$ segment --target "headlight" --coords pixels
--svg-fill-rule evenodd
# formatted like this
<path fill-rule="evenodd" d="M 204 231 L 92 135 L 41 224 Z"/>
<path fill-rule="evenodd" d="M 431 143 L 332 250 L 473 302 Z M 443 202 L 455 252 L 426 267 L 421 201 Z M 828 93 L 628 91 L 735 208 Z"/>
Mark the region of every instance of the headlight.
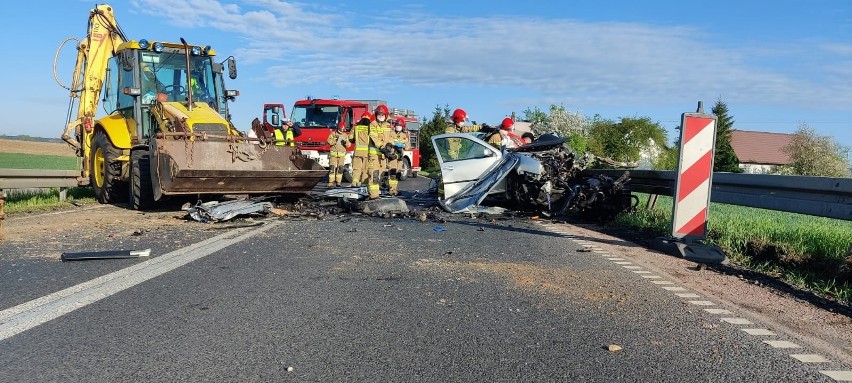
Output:
<path fill-rule="evenodd" d="M 164 50 L 164 46 L 163 43 L 159 42 L 155 42 L 153 45 L 153 50 L 158 53 L 160 53 Z"/>
<path fill-rule="evenodd" d="M 191 55 L 196 56 L 200 55 L 201 53 L 201 47 L 197 46 L 192 46 L 191 49 Z"/>
<path fill-rule="evenodd" d="M 139 48 L 142 49 L 148 49 L 149 47 L 149 43 L 146 39 L 143 39 L 139 40 Z"/>

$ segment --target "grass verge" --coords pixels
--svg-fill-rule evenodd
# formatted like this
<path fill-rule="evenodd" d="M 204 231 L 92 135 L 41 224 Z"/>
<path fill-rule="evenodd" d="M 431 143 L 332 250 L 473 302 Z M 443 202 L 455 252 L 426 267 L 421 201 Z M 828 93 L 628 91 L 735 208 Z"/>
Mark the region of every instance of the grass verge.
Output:
<path fill-rule="evenodd" d="M 718 246 L 724 250 L 731 262 L 741 267 L 779 278 L 793 285 L 833 298 L 842 303 L 852 306 L 852 222 L 748 207 L 711 203 L 706 243 Z M 670 197 L 660 196 L 654 209 L 644 209 L 649 195 L 637 194 L 641 197 L 640 209 L 635 213 L 620 216 L 614 223 L 631 228 L 647 231 L 663 236 L 670 235 L 672 201 Z"/>
<path fill-rule="evenodd" d="M 79 158 L 70 156 L 43 155 L 12 153 L 0 153 L 0 168 L 9 169 L 33 169 L 56 170 L 72 170 L 79 169 Z"/>
<path fill-rule="evenodd" d="M 96 202 L 93 189 L 86 187 L 68 188 L 67 199 L 64 201 L 59 201 L 59 188 L 31 190 L 12 190 L 7 193 L 4 211 L 8 214 L 15 213 L 26 213 L 47 211 L 70 207 L 81 204 L 91 204 Z"/>

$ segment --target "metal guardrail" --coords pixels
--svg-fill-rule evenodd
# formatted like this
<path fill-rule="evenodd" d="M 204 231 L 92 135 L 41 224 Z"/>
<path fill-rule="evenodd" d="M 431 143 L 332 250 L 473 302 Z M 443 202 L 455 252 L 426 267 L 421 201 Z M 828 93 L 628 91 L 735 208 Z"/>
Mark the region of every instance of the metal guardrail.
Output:
<path fill-rule="evenodd" d="M 80 174 L 78 170 L 44 170 L 22 169 L 0 169 L 0 189 L 48 188 L 53 187 L 78 187 L 77 178 Z"/>
<path fill-rule="evenodd" d="M 728 173 L 713 173 L 712 183 L 711 201 L 722 203 L 846 220 L 852 220 L 852 178 L 839 178 Z M 630 170 L 630 188 L 634 191 L 652 194 L 673 196 L 674 192 L 676 175 L 674 171 Z M 599 170 L 591 169 L 584 172 L 591 174 L 603 174 L 618 178 L 625 170 Z"/>

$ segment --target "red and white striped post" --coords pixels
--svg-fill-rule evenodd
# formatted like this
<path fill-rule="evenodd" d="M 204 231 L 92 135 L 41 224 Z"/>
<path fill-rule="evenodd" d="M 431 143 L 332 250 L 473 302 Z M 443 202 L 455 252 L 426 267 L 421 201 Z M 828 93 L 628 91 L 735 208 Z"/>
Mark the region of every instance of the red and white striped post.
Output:
<path fill-rule="evenodd" d="M 683 113 L 682 117 L 677 178 L 672 219 L 672 236 L 687 241 L 706 238 L 713 169 L 716 131 L 716 116 L 703 113 L 703 104 L 699 102 L 698 112 L 694 113 Z"/>

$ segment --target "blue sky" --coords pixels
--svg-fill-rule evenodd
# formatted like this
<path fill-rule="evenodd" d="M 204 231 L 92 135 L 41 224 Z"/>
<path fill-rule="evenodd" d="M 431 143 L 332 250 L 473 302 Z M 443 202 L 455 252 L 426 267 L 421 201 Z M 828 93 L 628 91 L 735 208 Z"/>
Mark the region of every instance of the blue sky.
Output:
<path fill-rule="evenodd" d="M 214 46 L 220 57 L 236 56 L 240 76 L 227 85 L 242 94 L 231 106 L 235 125 L 244 130 L 267 102 L 290 104 L 306 96 L 388 100 L 391 106 L 416 110 L 422 116 L 430 116 L 436 105 L 464 108 L 478 122 L 496 123 L 510 113 L 557 103 L 588 116 L 599 114 L 605 118 L 647 116 L 668 128 L 670 141 L 674 140 L 681 113 L 694 111 L 698 100 L 703 100 L 707 111 L 719 97 L 727 103 L 737 129 L 790 133 L 802 122 L 848 146 L 852 146 L 852 2 L 842 0 L 685 2 L 681 1 L 428 1 L 325 1 L 317 2 L 182 0 L 112 1 L 118 21 L 129 38 L 178 41 L 181 36 L 193 44 Z M 0 16 L 6 31 L 0 39 L 6 49 L 0 73 L 6 92 L 0 115 L 0 134 L 59 137 L 64 127 L 69 95 L 53 80 L 53 59 L 58 44 L 67 37 L 84 37 L 91 1 L 52 1 L 43 3 L 9 2 Z M 70 82 L 75 50 L 69 45 L 59 54 L 59 80 Z"/>

